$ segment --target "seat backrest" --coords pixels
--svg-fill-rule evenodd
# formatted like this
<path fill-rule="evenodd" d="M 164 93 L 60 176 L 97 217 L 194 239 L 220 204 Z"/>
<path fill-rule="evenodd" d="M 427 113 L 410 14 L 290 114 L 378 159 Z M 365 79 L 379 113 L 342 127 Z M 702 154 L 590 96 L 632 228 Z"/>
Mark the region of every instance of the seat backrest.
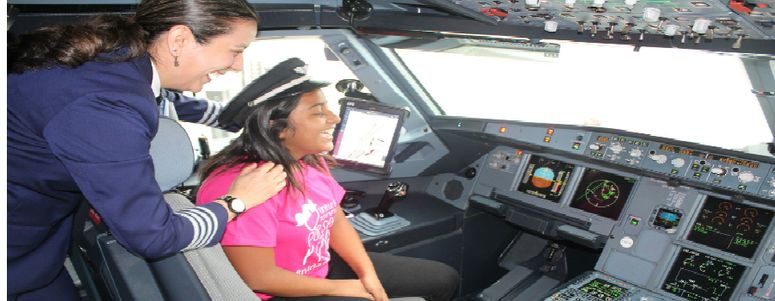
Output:
<path fill-rule="evenodd" d="M 155 177 L 162 191 L 167 191 L 181 184 L 193 173 L 196 161 L 195 152 L 190 139 L 187 133 L 180 123 L 172 119 L 161 117 L 159 120 L 158 131 L 151 143 L 149 151 L 153 160 L 154 164 Z"/>
<path fill-rule="evenodd" d="M 182 253 L 193 269 L 212 300 L 245 300 L 258 299 L 256 295 L 242 280 L 228 260 L 219 244 L 210 247 L 192 250 Z M 175 211 L 193 207 L 193 205 L 187 198 L 180 194 L 174 193 L 167 193 L 165 199 Z"/>
<path fill-rule="evenodd" d="M 187 132 L 177 121 L 162 117 L 159 121 L 159 128 L 156 136 L 152 142 L 150 152 L 154 163 L 156 179 L 162 191 L 166 191 L 164 197 L 173 210 L 177 211 L 195 206 L 190 200 L 181 194 L 170 190 L 179 185 L 189 178 L 194 169 L 195 163 L 195 153 Z M 187 251 L 182 254 L 194 272 L 209 296 L 210 300 L 244 300 L 259 299 L 247 286 L 231 265 L 219 244 L 210 247 Z M 176 279 L 159 279 L 163 286 L 172 287 L 178 286 L 176 282 L 186 282 L 185 277 L 180 277 Z M 161 269 L 168 270 L 176 270 L 177 259 L 167 258 L 165 264 Z M 178 267 L 179 273 L 186 273 L 185 269 Z M 154 270 L 158 267 L 159 263 L 152 263 Z M 159 277 L 159 273 L 155 274 Z"/>

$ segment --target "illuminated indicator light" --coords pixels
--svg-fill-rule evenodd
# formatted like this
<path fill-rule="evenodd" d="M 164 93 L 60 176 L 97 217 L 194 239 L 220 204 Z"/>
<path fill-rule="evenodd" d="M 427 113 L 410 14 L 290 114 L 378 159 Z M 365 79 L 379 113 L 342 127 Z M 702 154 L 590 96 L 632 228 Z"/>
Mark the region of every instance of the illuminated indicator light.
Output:
<path fill-rule="evenodd" d="M 641 145 L 641 142 L 640 141 L 636 141 L 633 143 L 637 146 Z"/>
<path fill-rule="evenodd" d="M 695 172 L 694 174 L 693 172 L 693 177 L 695 178 L 699 178 L 701 177 L 701 173 L 697 172 Z"/>
<path fill-rule="evenodd" d="M 551 141 L 551 137 L 549 136 L 545 136 L 544 138 L 544 142 L 548 143 L 549 142 Z"/>
<path fill-rule="evenodd" d="M 554 129 L 550 128 L 548 129 L 547 130 L 547 135 L 553 135 L 554 133 Z"/>
<path fill-rule="evenodd" d="M 719 184 L 721 183 L 721 179 L 717 179 L 719 178 L 713 180 L 714 185 L 715 184 Z"/>
<path fill-rule="evenodd" d="M 678 174 L 679 170 L 674 168 L 671 170 L 671 174 Z"/>
<path fill-rule="evenodd" d="M 499 132 L 501 133 L 505 133 L 507 129 L 506 127 L 501 127 L 500 129 L 499 127 Z"/>
<path fill-rule="evenodd" d="M 709 172 L 710 168 L 707 166 L 705 166 L 700 170 L 705 173 Z"/>
<path fill-rule="evenodd" d="M 640 220 L 639 218 L 632 216 L 630 217 L 630 221 L 629 223 L 634 226 L 637 226 L 639 224 Z"/>
<path fill-rule="evenodd" d="M 738 189 L 741 190 L 746 190 L 747 186 L 742 184 L 738 186 Z"/>
<path fill-rule="evenodd" d="M 572 149 L 577 150 L 579 150 L 581 145 L 580 143 L 573 143 L 572 148 Z"/>
<path fill-rule="evenodd" d="M 463 123 L 462 122 L 458 122 L 457 125 L 458 128 L 462 127 Z"/>
<path fill-rule="evenodd" d="M 523 152 L 523 150 L 517 150 L 517 156 L 522 156 Z"/>

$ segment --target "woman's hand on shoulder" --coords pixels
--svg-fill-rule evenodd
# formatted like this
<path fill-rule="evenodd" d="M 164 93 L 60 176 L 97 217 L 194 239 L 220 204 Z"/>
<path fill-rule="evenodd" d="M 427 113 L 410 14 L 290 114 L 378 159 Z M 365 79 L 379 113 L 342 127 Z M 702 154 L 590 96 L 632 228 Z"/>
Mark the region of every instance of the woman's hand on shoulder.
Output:
<path fill-rule="evenodd" d="M 245 166 L 232 184 L 228 194 L 243 200 L 246 204 L 247 210 L 264 202 L 278 193 L 286 184 L 286 174 L 282 166 L 271 162 L 267 162 L 259 166 L 254 163 Z"/>

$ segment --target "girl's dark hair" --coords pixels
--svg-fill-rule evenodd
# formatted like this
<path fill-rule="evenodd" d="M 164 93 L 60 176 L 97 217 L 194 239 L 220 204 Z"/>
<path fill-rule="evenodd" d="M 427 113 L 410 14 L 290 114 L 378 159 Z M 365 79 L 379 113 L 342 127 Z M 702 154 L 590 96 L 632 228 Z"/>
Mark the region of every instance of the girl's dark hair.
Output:
<path fill-rule="evenodd" d="M 312 91 L 302 91 L 288 96 L 280 96 L 265 101 L 258 104 L 253 112 L 247 118 L 242 133 L 227 146 L 218 153 L 210 158 L 200 171 L 201 179 L 205 179 L 217 170 L 224 171 L 239 164 L 252 163 L 263 161 L 269 161 L 282 165 L 287 174 L 288 183 L 298 191 L 303 192 L 302 186 L 296 177 L 296 172 L 301 170 L 300 164 L 290 154 L 283 144 L 279 136 L 284 129 L 293 129 L 293 125 L 289 121 L 290 114 L 297 106 L 302 94 Z M 320 160 L 331 160 L 326 156 L 316 154 L 303 156 L 302 161 L 306 164 L 322 170 L 323 166 Z"/>
<path fill-rule="evenodd" d="M 57 65 L 76 67 L 95 59 L 102 61 L 124 61 L 138 57 L 146 53 L 147 46 L 161 34 L 176 25 L 185 25 L 189 27 L 198 43 L 205 44 L 212 38 L 229 32 L 234 20 L 252 20 L 258 22 L 258 18 L 253 8 L 244 0 L 144 0 L 139 4 L 136 14 L 131 17 L 115 15 L 104 15 L 93 17 L 79 24 L 44 27 L 18 37 L 9 37 L 8 54 L 8 73 L 22 73 L 28 70 Z"/>

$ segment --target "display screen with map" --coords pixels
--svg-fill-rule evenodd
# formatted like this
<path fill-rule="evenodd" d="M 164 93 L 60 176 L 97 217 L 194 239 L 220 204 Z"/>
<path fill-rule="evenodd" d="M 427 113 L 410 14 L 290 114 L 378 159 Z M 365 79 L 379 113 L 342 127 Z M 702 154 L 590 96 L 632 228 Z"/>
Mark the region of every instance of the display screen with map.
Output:
<path fill-rule="evenodd" d="M 405 117 L 406 111 L 402 109 L 382 105 L 378 103 L 346 98 L 341 103 L 341 121 L 336 130 L 334 137 L 334 148 L 331 153 L 341 167 L 363 171 L 385 174 L 389 173 L 390 165 L 403 121 Z"/>
<path fill-rule="evenodd" d="M 636 180 L 632 178 L 625 177 L 605 172 L 595 169 L 589 168 L 584 172 L 570 204 L 571 207 L 583 210 L 594 214 L 612 219 L 617 220 L 623 208 L 633 186 Z"/>
<path fill-rule="evenodd" d="M 531 158 L 519 184 L 517 190 L 537 197 L 555 202 L 559 201 L 567 185 L 575 165 L 560 161 L 539 156 L 533 155 Z"/>

